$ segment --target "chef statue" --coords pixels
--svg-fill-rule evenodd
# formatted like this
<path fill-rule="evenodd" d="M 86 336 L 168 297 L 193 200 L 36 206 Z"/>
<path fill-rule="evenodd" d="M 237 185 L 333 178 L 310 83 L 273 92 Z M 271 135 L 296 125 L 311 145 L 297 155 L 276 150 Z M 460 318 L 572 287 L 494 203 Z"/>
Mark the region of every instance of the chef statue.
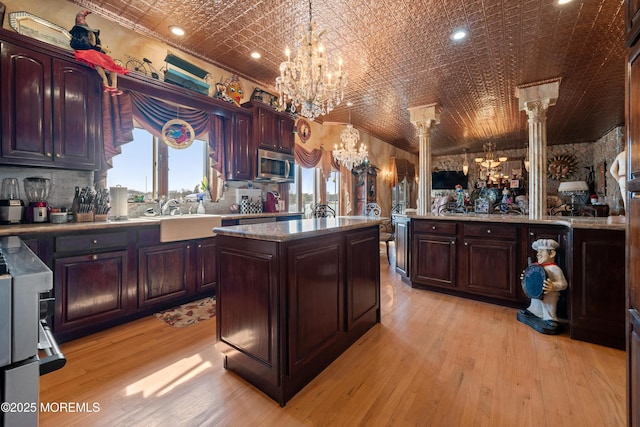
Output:
<path fill-rule="evenodd" d="M 615 178 L 619 185 L 622 199 L 623 199 L 623 205 L 626 211 L 626 150 L 623 150 L 617 155 L 612 164 L 609 171 L 611 175 Z"/>
<path fill-rule="evenodd" d="M 521 276 L 524 292 L 531 297 L 531 302 L 528 308 L 520 311 L 517 315 L 517 319 L 543 334 L 554 335 L 561 333 L 562 329 L 556 314 L 556 310 L 561 291 L 567 288 L 568 284 L 561 269 L 554 261 L 559 244 L 554 239 L 538 239 L 532 243 L 532 248 L 537 251 L 537 262 L 526 269 Z M 542 267 L 543 271 L 538 268 Z M 531 273 L 537 271 L 538 273 Z"/>

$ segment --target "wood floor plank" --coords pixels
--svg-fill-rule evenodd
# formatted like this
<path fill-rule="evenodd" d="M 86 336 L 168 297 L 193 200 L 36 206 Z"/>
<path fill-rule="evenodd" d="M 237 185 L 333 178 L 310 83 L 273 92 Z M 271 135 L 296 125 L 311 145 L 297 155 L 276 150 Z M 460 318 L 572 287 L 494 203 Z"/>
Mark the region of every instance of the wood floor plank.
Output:
<path fill-rule="evenodd" d="M 41 378 L 41 402 L 98 402 L 101 411 L 92 413 L 47 412 L 40 415 L 41 426 L 401 426 L 409 425 L 422 426 L 622 426 L 626 425 L 625 398 L 625 352 L 570 339 L 567 335 L 544 336 L 515 320 L 517 310 L 412 288 L 405 284 L 387 263 L 384 251 L 381 255 L 381 321 L 283 407 L 232 373 L 224 370 L 222 357 L 215 347 L 215 319 L 184 328 L 171 328 L 152 316 L 61 345 L 69 363 L 64 368 Z"/>

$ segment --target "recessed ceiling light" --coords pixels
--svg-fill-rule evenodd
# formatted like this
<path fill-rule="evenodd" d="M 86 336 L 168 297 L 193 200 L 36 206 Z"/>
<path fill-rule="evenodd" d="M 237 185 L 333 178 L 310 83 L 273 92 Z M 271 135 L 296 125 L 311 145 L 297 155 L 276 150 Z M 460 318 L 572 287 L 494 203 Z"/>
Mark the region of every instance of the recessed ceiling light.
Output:
<path fill-rule="evenodd" d="M 175 35 L 180 36 L 184 36 L 185 34 L 185 30 L 182 28 L 178 26 L 172 25 L 173 26 L 169 26 L 170 31 Z"/>
<path fill-rule="evenodd" d="M 450 36 L 451 40 L 456 41 L 460 41 L 464 39 L 468 36 L 468 32 L 466 29 L 462 28 L 458 28 L 452 32 Z"/>
<path fill-rule="evenodd" d="M 560 5 L 564 5 L 569 3 L 573 1 L 574 0 L 557 0 L 557 4 Z"/>
<path fill-rule="evenodd" d="M 252 58 L 256 59 L 260 59 L 261 58 L 261 54 L 259 52 L 255 51 L 250 54 Z"/>

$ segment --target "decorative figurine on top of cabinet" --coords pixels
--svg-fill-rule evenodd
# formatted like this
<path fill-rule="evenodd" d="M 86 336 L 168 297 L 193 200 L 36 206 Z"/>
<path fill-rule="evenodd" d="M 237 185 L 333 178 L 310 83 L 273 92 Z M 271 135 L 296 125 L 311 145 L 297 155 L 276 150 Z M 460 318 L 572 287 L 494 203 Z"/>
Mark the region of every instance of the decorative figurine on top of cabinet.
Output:
<path fill-rule="evenodd" d="M 526 295 L 532 299 L 528 308 L 520 311 L 517 315 L 517 320 L 526 324 L 542 334 L 555 335 L 562 333 L 562 327 L 558 320 L 556 312 L 560 291 L 566 289 L 568 285 L 565 277 L 561 269 L 555 262 L 556 250 L 559 245 L 554 239 L 538 239 L 532 243 L 532 248 L 537 251 L 537 263 L 530 264 L 525 270 L 521 276 L 523 289 Z"/>
<path fill-rule="evenodd" d="M 74 53 L 75 59 L 94 68 L 103 81 L 103 91 L 111 94 L 111 96 L 121 95 L 123 92 L 117 88 L 117 74 L 121 74 L 125 75 L 129 73 L 128 69 L 117 65 L 109 55 L 109 49 L 102 45 L 99 37 L 100 30 L 90 28 L 86 22 L 86 16 L 92 12 L 85 10 L 78 13 L 75 18 L 75 25 L 70 31 L 71 37 L 70 45 L 75 51 Z M 109 71 L 110 83 L 105 70 Z"/>

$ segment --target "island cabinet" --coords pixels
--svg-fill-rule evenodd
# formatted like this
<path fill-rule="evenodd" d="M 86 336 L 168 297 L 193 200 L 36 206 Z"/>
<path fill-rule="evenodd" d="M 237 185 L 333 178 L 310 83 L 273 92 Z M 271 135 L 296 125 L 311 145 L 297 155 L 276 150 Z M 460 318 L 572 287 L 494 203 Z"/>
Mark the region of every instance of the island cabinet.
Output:
<path fill-rule="evenodd" d="M 238 374 L 284 406 L 286 402 L 325 368 L 380 319 L 378 226 L 343 232 L 332 232 L 312 237 L 283 241 L 269 241 L 223 235 L 217 236 L 219 264 L 217 302 L 217 346 L 224 355 L 224 367 Z M 260 224 L 249 226 L 261 230 L 290 230 L 288 226 Z M 313 220 L 304 220 L 297 223 L 313 224 Z"/>
<path fill-rule="evenodd" d="M 625 349 L 625 270 L 624 266 L 625 250 L 625 238 L 624 231 L 579 229 L 574 229 L 572 233 L 573 249 L 570 261 L 571 270 L 570 334 L 573 338 L 621 349 Z"/>
<path fill-rule="evenodd" d="M 76 233 L 72 235 L 62 234 L 54 237 L 54 246 L 53 261 L 55 306 L 53 324 L 56 338 L 63 341 L 80 334 L 87 334 L 110 325 L 115 321 L 124 318 L 135 310 L 135 262 L 129 255 L 133 245 L 126 231 L 108 232 Z"/>
<path fill-rule="evenodd" d="M 0 67 L 2 78 L 0 85 L 0 96 L 2 107 L 2 137 L 0 163 L 16 165 L 58 167 L 85 170 L 95 170 L 96 145 L 101 135 L 101 100 L 100 81 L 95 71 L 76 62 L 58 58 L 37 48 L 1 40 Z M 3 33 L 0 38 L 6 38 Z"/>

